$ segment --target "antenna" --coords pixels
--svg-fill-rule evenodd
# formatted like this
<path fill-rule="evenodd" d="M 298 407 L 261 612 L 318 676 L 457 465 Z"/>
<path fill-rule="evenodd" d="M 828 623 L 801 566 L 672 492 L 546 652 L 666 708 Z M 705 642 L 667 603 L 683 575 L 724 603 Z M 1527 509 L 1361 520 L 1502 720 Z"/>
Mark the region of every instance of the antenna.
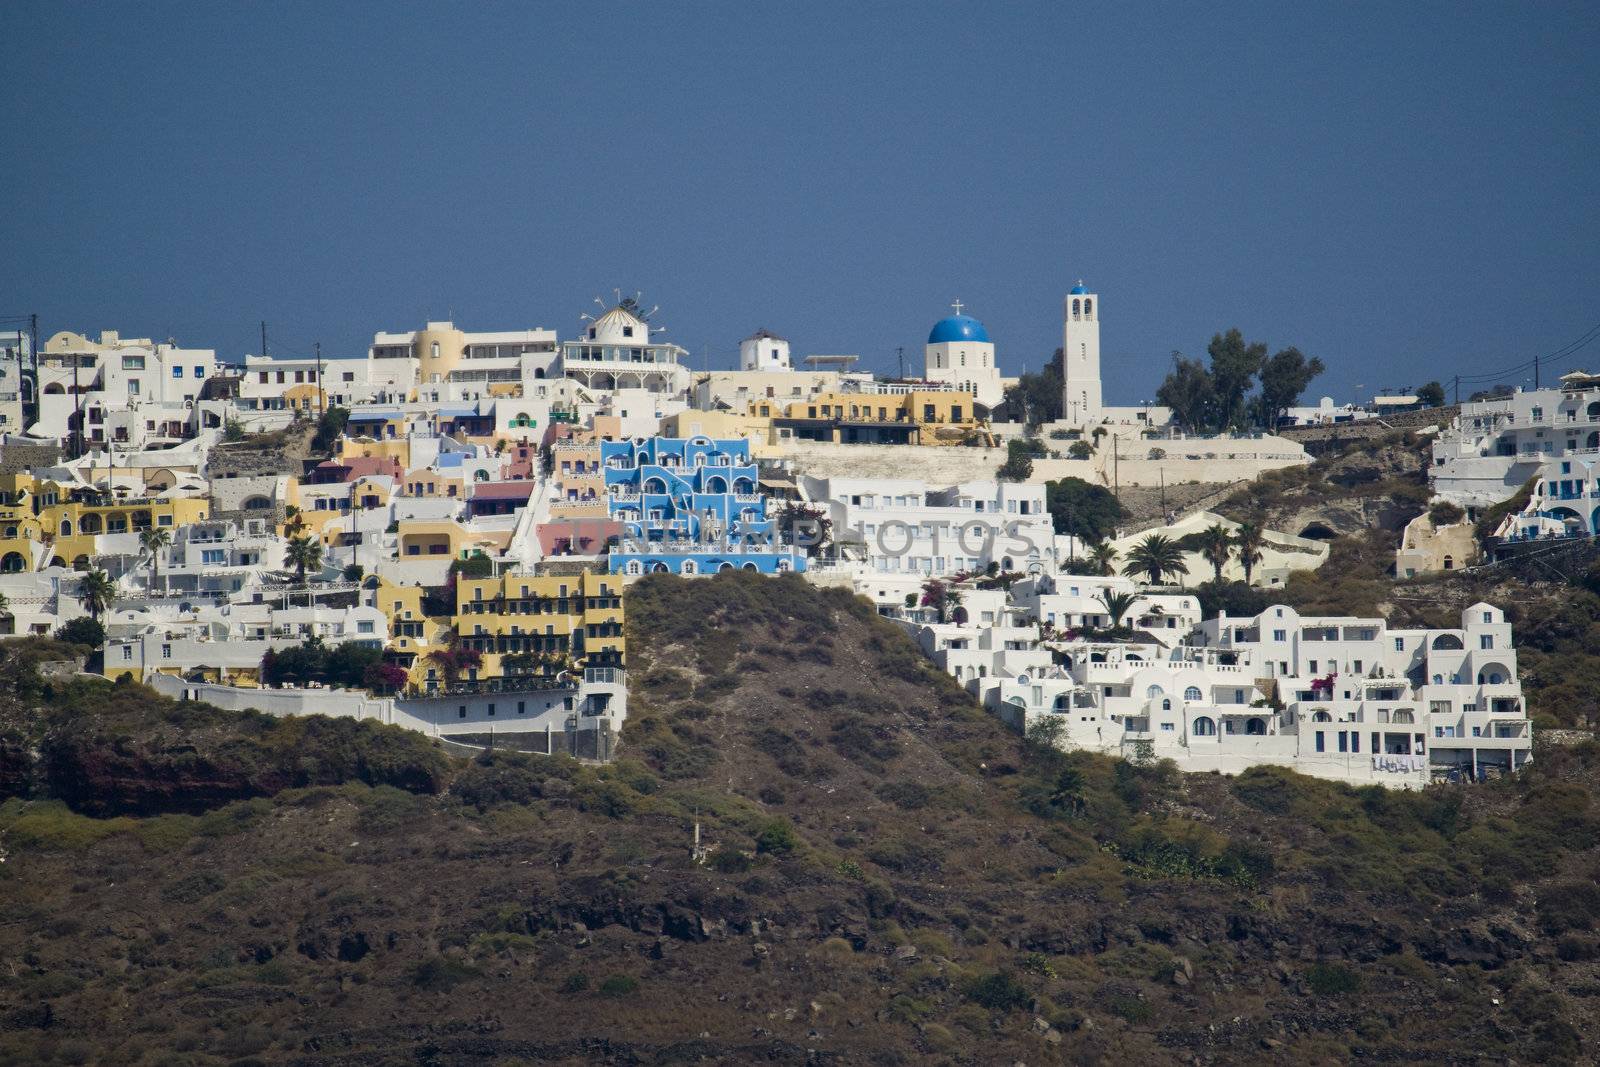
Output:
<path fill-rule="evenodd" d="M 659 310 L 659 304 L 652 306 L 649 312 L 648 312 L 642 317 L 647 320 Z"/>

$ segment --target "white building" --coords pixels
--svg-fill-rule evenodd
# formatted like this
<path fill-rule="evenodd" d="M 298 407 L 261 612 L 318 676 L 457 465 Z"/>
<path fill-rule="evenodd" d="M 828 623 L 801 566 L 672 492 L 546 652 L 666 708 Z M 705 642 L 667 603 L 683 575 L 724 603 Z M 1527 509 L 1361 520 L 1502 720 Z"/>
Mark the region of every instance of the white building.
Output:
<path fill-rule="evenodd" d="M 1045 508 L 1045 486 L 993 481 L 980 481 L 935 488 L 917 479 L 821 478 L 801 475 L 800 483 L 806 499 L 827 507 L 832 522 L 833 539 L 842 549 L 867 561 L 872 569 L 885 574 L 953 575 L 958 572 L 983 570 L 993 562 L 1006 571 L 1045 571 L 1053 568 L 1053 523 Z"/>
<path fill-rule="evenodd" d="M 925 349 L 923 377 L 928 381 L 945 383 L 974 395 L 979 404 L 991 409 L 1003 399 L 1006 382 L 1002 379 L 996 362 L 995 347 L 985 327 L 979 320 L 961 313 L 962 304 L 958 300 L 952 305 L 957 313 L 939 320 L 931 329 Z"/>
<path fill-rule="evenodd" d="M 1562 377 L 1560 387 L 1518 392 L 1507 396 L 1463 403 L 1453 424 L 1435 438 L 1430 476 L 1435 495 L 1470 510 L 1489 507 L 1514 495 L 1548 460 L 1574 456 L 1591 461 L 1600 450 L 1600 376 L 1577 370 Z"/>
<path fill-rule="evenodd" d="M 109 441 L 132 448 L 175 443 L 195 434 L 195 407 L 206 381 L 216 373 L 215 353 L 208 349 L 183 349 L 170 342 L 156 343 L 147 338 L 121 338 L 115 331 L 103 331 L 97 342 L 69 330 L 52 335 L 40 353 L 38 373 L 39 415 L 29 434 L 64 439 L 80 426 L 86 441 Z"/>
<path fill-rule="evenodd" d="M 792 371 L 789 343 L 784 339 L 762 328 L 743 340 L 740 345 L 740 369 L 744 371 Z"/>
<path fill-rule="evenodd" d="M 1531 728 L 1521 690 L 1510 627 L 1499 610 L 1481 602 L 1463 611 L 1459 629 L 1391 630 L 1381 618 L 1310 618 L 1278 605 L 1251 619 L 1218 618 L 1198 623 L 1198 605 L 1137 606 L 1134 641 L 1077 639 L 1041 625 L 1052 615 L 1069 626 L 1101 623 L 1086 583 L 1108 581 L 1057 575 L 1016 582 L 1004 610 L 982 604 L 988 623 L 927 622 L 925 608 L 900 613 L 925 651 L 993 711 L 1019 730 L 1053 722 L 1059 744 L 1137 760 L 1173 759 L 1182 770 L 1233 773 L 1261 764 L 1278 764 L 1306 774 L 1354 783 L 1418 788 L 1436 779 L 1475 779 L 1522 768 L 1531 757 Z M 1166 616 L 1187 629 L 1179 644 L 1161 624 Z"/>

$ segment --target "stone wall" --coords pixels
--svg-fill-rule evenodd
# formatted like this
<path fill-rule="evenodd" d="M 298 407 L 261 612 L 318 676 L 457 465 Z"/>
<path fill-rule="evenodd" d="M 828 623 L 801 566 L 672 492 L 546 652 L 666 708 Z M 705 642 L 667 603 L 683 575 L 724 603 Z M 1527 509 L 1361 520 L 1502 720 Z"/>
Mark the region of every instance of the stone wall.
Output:
<path fill-rule="evenodd" d="M 27 444 L 15 442 L 7 442 L 0 450 L 0 474 L 18 474 L 59 465 L 61 461 L 61 448 L 55 444 Z"/>

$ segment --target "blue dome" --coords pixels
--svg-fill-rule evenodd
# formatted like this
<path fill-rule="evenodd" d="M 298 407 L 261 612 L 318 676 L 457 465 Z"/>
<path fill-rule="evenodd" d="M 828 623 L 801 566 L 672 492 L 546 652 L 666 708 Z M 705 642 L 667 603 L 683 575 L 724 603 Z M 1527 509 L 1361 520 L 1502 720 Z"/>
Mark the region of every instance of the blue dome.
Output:
<path fill-rule="evenodd" d="M 1083 295 L 1088 293 L 1089 291 L 1081 279 L 1070 291 L 1070 295 Z"/>
<path fill-rule="evenodd" d="M 952 315 L 937 322 L 930 333 L 927 344 L 955 342 L 968 342 L 991 343 L 990 338 L 983 324 L 975 318 L 964 315 Z"/>

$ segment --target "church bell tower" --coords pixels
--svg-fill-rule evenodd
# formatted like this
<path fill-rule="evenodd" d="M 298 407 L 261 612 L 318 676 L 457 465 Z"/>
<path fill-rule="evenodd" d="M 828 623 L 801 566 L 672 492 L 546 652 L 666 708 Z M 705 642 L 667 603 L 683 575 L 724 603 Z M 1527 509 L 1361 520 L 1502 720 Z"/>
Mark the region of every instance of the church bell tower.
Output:
<path fill-rule="evenodd" d="M 1063 357 L 1063 420 L 1072 425 L 1086 428 L 1101 421 L 1103 414 L 1102 387 L 1100 360 L 1099 300 L 1080 279 L 1064 300 Z"/>

